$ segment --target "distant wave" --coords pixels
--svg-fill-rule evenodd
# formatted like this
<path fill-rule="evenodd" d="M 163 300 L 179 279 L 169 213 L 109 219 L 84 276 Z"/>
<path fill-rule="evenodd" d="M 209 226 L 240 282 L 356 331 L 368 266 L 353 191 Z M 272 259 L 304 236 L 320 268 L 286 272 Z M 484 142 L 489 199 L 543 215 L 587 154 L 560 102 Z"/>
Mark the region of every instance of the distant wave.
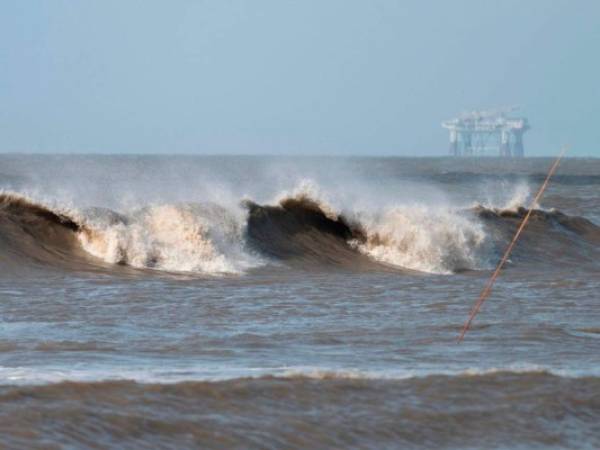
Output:
<path fill-rule="evenodd" d="M 453 273 L 468 270 L 490 269 L 528 210 L 522 207 L 495 209 L 479 205 L 469 209 L 432 209 L 418 206 L 389 208 L 374 212 L 350 211 L 339 212 L 325 203 L 305 194 L 286 195 L 273 205 L 260 205 L 251 201 L 242 202 L 246 212 L 233 212 L 213 203 L 185 203 L 147 206 L 128 213 L 118 213 L 101 207 L 76 211 L 48 206 L 18 194 L 0 193 L 0 261 L 10 266 L 26 263 L 76 269 L 115 270 L 116 266 L 207 274 L 239 274 L 274 261 L 301 270 L 315 270 L 324 266 L 361 270 L 413 270 L 431 273 Z M 512 260 L 595 262 L 600 242 L 600 227 L 585 218 L 567 215 L 557 211 L 534 210 L 531 220 Z"/>

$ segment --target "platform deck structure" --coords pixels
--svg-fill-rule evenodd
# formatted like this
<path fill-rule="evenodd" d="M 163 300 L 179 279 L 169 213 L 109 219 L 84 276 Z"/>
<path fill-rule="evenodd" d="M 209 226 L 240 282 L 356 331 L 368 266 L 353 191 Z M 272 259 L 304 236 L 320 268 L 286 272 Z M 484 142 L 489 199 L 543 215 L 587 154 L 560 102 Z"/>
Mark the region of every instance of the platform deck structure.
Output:
<path fill-rule="evenodd" d="M 458 117 L 442 122 L 442 126 L 449 130 L 449 151 L 451 156 L 473 156 L 496 155 L 502 157 L 524 157 L 523 134 L 530 128 L 528 119 L 523 117 L 510 117 L 509 115 L 515 108 L 502 109 L 466 112 Z"/>

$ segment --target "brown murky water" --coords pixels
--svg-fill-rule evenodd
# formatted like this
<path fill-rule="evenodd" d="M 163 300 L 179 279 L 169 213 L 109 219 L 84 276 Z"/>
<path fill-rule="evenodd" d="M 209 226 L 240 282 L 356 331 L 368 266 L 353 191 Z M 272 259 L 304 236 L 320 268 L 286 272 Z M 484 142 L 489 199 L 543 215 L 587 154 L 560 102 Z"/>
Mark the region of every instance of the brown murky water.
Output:
<path fill-rule="evenodd" d="M 4 156 L 0 156 L 0 367 L 0 446 L 8 448 L 195 448 L 599 448 L 600 439 L 600 160 L 565 160 L 464 344 L 455 342 L 462 323 L 523 214 L 552 160 L 542 159 L 517 161 L 432 159 L 103 156 Z"/>

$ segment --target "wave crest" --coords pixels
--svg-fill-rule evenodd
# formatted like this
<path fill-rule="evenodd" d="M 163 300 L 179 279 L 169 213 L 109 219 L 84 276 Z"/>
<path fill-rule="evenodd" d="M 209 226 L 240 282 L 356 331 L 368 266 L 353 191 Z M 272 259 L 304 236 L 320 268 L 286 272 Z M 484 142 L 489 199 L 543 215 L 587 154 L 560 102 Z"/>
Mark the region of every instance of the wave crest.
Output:
<path fill-rule="evenodd" d="M 454 211 L 432 211 L 423 207 L 412 207 L 410 208 L 392 208 L 382 214 L 366 219 L 362 222 L 366 238 L 363 242 L 355 241 L 354 245 L 362 252 L 380 261 L 402 267 L 425 272 L 447 274 L 459 271 L 478 269 L 486 266 L 486 234 L 482 225 L 471 220 Z"/>
<path fill-rule="evenodd" d="M 410 270 L 446 274 L 467 270 L 487 269 L 504 249 L 528 210 L 522 207 L 496 209 L 479 206 L 469 209 L 430 208 L 423 206 L 394 207 L 371 211 L 336 209 L 305 192 L 282 198 L 276 205 L 262 205 L 249 201 L 245 202 L 246 211 L 226 209 L 213 203 L 184 203 L 149 206 L 127 213 L 118 213 L 101 207 L 77 211 L 54 208 L 17 194 L 0 193 L 0 263 L 17 271 L 25 259 L 30 264 L 41 264 L 78 270 L 87 268 L 109 270 L 115 264 L 177 272 L 212 274 L 238 274 L 265 263 L 261 255 L 299 270 L 319 270 L 324 266 L 345 268 L 354 270 L 395 271 Z M 530 223 L 511 259 L 513 263 L 555 262 L 557 258 L 566 263 L 588 262 L 597 267 L 600 228 L 585 218 L 566 215 L 558 211 L 533 210 Z"/>
<path fill-rule="evenodd" d="M 225 209 L 213 204 L 179 204 L 147 207 L 125 217 L 101 216 L 89 221 L 86 230 L 79 235 L 83 248 L 93 255 L 113 264 L 124 264 L 139 268 L 153 268 L 169 271 L 200 272 L 207 273 L 240 273 L 256 264 L 257 260 L 246 253 L 243 248 L 243 227 L 232 214 L 228 213 Z"/>

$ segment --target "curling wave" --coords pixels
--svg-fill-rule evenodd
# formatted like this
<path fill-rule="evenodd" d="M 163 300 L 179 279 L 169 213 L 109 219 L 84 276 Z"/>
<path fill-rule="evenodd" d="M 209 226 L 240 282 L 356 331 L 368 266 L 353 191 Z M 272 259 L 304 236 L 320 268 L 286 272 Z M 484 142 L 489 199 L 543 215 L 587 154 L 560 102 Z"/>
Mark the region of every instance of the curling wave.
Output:
<path fill-rule="evenodd" d="M 431 273 L 449 273 L 490 268 L 527 212 L 526 208 L 496 209 L 481 206 L 458 210 L 417 207 L 395 207 L 368 213 L 360 211 L 339 211 L 325 203 L 305 194 L 286 196 L 274 205 L 263 205 L 250 201 L 243 202 L 245 211 L 231 211 L 215 204 L 186 203 L 149 206 L 124 215 L 101 207 L 77 211 L 51 207 L 14 193 L 1 193 L 0 198 L 0 261 L 8 265 L 15 261 L 74 268 L 109 268 L 117 265 L 161 270 L 213 274 L 241 273 L 269 262 L 280 262 L 289 267 L 305 270 L 319 270 L 324 266 L 361 270 L 413 270 Z M 512 262 L 557 260 L 597 262 L 600 240 L 600 228 L 585 218 L 568 216 L 558 211 L 533 210 L 530 223 L 513 257 Z"/>
<path fill-rule="evenodd" d="M 67 212 L 50 208 L 18 194 L 6 193 L 0 193 L 0 261 L 3 265 L 5 270 L 19 270 L 22 262 L 26 261 L 34 264 L 76 267 L 79 264 L 86 266 L 90 263 L 89 255 L 80 247 L 77 235 L 84 230 L 83 225 Z"/>
<path fill-rule="evenodd" d="M 447 273 L 478 268 L 481 263 L 479 252 L 484 246 L 485 234 L 481 226 L 460 215 L 449 211 L 433 213 L 421 208 L 394 208 L 374 215 L 356 214 L 345 215 L 336 212 L 330 207 L 308 197 L 300 196 L 283 198 L 277 206 L 262 206 L 249 202 L 248 234 L 254 246 L 264 253 L 280 258 L 306 263 L 319 261 L 364 267 L 391 267 L 435 273 Z"/>
<path fill-rule="evenodd" d="M 243 228 L 233 215 L 217 205 L 188 204 L 152 206 L 135 211 L 127 216 L 104 208 L 93 208 L 81 211 L 61 211 L 16 194 L 5 193 L 0 195 L 0 256 L 8 260 L 12 257 L 25 258 L 29 261 L 73 268 L 109 268 L 116 265 L 174 271 L 217 274 L 222 273 L 240 273 L 250 267 L 260 264 L 260 260 L 244 251 Z"/>
<path fill-rule="evenodd" d="M 85 250 L 107 262 L 132 266 L 138 268 L 153 268 L 169 271 L 176 271 L 210 273 L 239 273 L 258 264 L 258 260 L 245 252 L 243 246 L 243 228 L 233 215 L 223 208 L 213 204 L 181 204 L 153 206 L 141 209 L 128 216 L 96 210 L 88 214 L 87 225 L 78 235 Z"/>

